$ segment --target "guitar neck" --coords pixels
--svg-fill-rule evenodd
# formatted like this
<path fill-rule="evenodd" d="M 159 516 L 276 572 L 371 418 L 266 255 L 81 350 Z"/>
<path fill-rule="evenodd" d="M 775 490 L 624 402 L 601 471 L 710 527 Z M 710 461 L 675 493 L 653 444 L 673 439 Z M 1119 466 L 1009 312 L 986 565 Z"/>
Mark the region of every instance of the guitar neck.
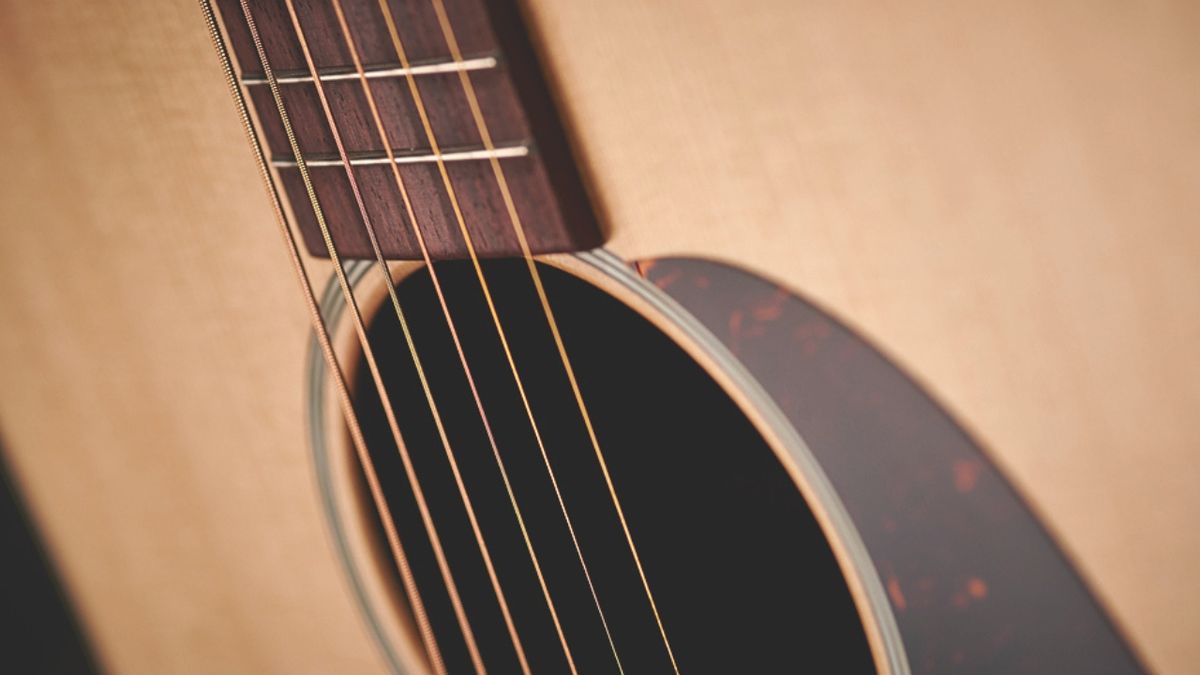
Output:
<path fill-rule="evenodd" d="M 332 254 L 322 235 L 322 219 L 339 257 L 372 258 L 374 254 L 361 213 L 364 207 L 386 259 L 421 259 L 421 236 L 433 260 L 469 257 L 468 239 L 481 258 L 522 254 L 497 174 L 501 174 L 533 253 L 577 251 L 600 245 L 601 233 L 516 6 L 470 0 L 447 2 L 440 18 L 433 3 L 407 0 L 393 4 L 394 14 L 384 13 L 376 0 L 342 2 L 344 14 L 338 16 L 332 3 L 296 3 L 294 17 L 282 2 L 256 3 L 246 11 L 237 0 L 217 2 L 241 83 L 252 108 L 276 186 L 289 202 L 295 222 L 310 254 L 324 258 Z"/>

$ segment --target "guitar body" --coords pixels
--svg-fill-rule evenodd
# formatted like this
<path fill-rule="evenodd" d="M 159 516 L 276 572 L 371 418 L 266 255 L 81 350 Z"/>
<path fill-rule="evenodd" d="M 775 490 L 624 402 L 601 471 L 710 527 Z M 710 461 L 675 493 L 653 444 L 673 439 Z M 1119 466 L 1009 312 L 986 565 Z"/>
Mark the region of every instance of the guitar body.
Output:
<path fill-rule="evenodd" d="M 1005 641 L 1060 631 L 1112 672 L 1187 672 L 1200 662 L 1196 530 L 1200 394 L 1200 279 L 1198 77 L 1200 14 L 1186 2 L 1103 10 L 1081 3 L 829 5 L 773 1 L 753 3 L 529 0 L 521 6 L 603 233 L 604 254 L 547 256 L 545 262 L 617 299 L 689 354 L 775 452 L 794 431 L 816 468 L 797 479 L 844 580 L 877 671 L 1026 672 L 1042 664 L 1000 660 Z M 111 672 L 390 672 L 396 668 L 380 638 L 405 640 L 404 621 L 373 631 L 363 609 L 401 606 L 382 572 L 356 585 L 346 573 L 381 546 L 364 531 L 343 541 L 328 502 L 354 499 L 352 479 L 324 486 L 313 446 L 310 323 L 200 8 L 193 2 L 130 0 L 112 8 L 67 1 L 0 4 L 6 36 L 0 66 L 4 246 L 0 268 L 0 427 L 6 458 L 98 659 Z M 329 458 L 346 464 L 354 457 L 345 433 L 329 432 Z M 334 265 L 304 253 L 311 281 L 321 290 Z M 946 626 L 985 615 L 990 619 L 954 635 Z M 912 572 L 935 557 L 945 575 Z M 339 323 L 338 350 L 357 359 Z M 842 441 L 857 460 L 838 467 Z M 796 668 L 804 666 L 803 636 L 796 636 Z M 855 472 L 874 458 L 891 469 Z M 989 548 L 1000 531 L 1012 547 Z"/>

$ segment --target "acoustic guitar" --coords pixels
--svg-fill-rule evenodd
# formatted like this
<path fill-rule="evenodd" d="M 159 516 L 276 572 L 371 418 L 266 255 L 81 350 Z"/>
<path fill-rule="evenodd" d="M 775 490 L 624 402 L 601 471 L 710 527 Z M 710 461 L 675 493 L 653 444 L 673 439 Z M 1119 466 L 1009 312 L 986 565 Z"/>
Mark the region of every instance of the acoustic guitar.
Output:
<path fill-rule="evenodd" d="M 115 673 L 1186 673 L 1199 667 L 1200 350 L 1200 15 L 1194 2 L 809 3 L 786 0 L 241 0 L 82 2 L 4 2 L 0 268 L 0 423 L 8 466 L 99 667 Z"/>

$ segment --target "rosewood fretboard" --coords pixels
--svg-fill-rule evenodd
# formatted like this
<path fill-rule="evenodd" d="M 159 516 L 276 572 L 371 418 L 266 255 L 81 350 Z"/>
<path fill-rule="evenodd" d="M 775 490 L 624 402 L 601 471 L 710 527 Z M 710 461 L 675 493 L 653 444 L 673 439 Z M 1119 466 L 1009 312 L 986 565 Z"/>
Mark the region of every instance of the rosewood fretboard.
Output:
<path fill-rule="evenodd" d="M 405 75 L 412 73 L 424 103 L 466 225 L 478 255 L 490 257 L 520 255 L 520 249 L 489 159 L 490 153 L 498 157 L 533 253 L 573 251 L 599 246 L 602 237 L 516 7 L 507 1 L 445 0 L 446 11 L 462 52 L 462 61 L 453 58 L 430 0 L 390 0 L 389 6 L 411 70 L 403 69 L 377 0 L 341 0 L 344 11 L 394 155 L 433 259 L 464 258 L 468 253 L 429 139 L 420 121 Z M 329 0 L 296 0 L 295 9 L 382 250 L 389 259 L 418 259 L 422 256 L 344 35 Z M 278 81 L 283 102 L 339 254 L 348 258 L 372 258 L 373 254 L 357 204 L 284 0 L 252 0 L 249 4 L 270 65 Z M 239 0 L 216 0 L 240 77 L 256 116 L 282 194 L 286 195 L 308 251 L 317 256 L 328 256 L 313 209 L 243 13 Z M 484 146 L 460 79 L 460 71 L 468 72 L 494 144 L 491 153 Z"/>

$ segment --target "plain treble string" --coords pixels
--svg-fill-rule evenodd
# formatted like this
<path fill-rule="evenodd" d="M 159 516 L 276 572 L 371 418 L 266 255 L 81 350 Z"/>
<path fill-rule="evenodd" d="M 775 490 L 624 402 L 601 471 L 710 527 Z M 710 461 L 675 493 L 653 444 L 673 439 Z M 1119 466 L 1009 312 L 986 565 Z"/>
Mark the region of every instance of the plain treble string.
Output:
<path fill-rule="evenodd" d="M 455 191 L 444 163 L 441 158 L 440 148 L 419 89 L 411 71 L 411 65 L 397 28 L 395 18 L 387 0 L 379 0 L 379 6 L 382 13 L 397 56 L 406 74 L 406 80 L 454 214 L 490 313 L 538 447 L 582 570 L 605 633 L 613 657 L 619 671 L 624 672 L 610 628 L 566 505 L 526 391 L 497 311 Z"/>
<path fill-rule="evenodd" d="M 384 149 L 422 257 L 429 271 L 433 287 L 448 328 L 509 500 L 537 579 L 570 670 L 574 675 L 578 672 L 555 606 L 502 457 L 452 316 L 435 267 L 430 255 L 406 185 L 403 179 L 377 105 L 373 90 L 363 64 L 358 45 L 350 29 L 340 0 L 333 0 L 333 6 L 380 140 Z M 375 246 L 377 258 L 382 259 L 379 249 Z"/>
<path fill-rule="evenodd" d="M 285 0 L 301 50 L 303 54 L 340 158 L 343 164 L 349 184 L 392 305 L 398 319 L 427 403 L 429 407 L 475 539 L 504 619 L 512 643 L 523 673 L 529 675 L 530 671 L 526 655 L 493 563 L 491 555 L 478 522 L 473 502 L 465 485 L 439 410 L 413 339 L 410 327 L 400 304 L 390 272 L 379 245 L 377 233 L 365 205 L 354 171 L 347 154 L 340 130 L 331 108 L 292 0 Z"/>
<path fill-rule="evenodd" d="M 628 546 L 672 667 L 677 675 L 679 669 L 648 580 L 622 508 L 572 366 L 518 214 L 503 170 L 497 157 L 488 157 L 508 214 L 540 301 L 580 413 L 615 509 Z M 458 74 L 477 128 L 486 150 L 493 151 L 495 147 L 477 99 L 474 87 L 467 72 L 459 70 Z M 444 0 L 431 0 L 448 47 L 455 62 L 462 63 L 464 59 L 444 4 Z"/>

